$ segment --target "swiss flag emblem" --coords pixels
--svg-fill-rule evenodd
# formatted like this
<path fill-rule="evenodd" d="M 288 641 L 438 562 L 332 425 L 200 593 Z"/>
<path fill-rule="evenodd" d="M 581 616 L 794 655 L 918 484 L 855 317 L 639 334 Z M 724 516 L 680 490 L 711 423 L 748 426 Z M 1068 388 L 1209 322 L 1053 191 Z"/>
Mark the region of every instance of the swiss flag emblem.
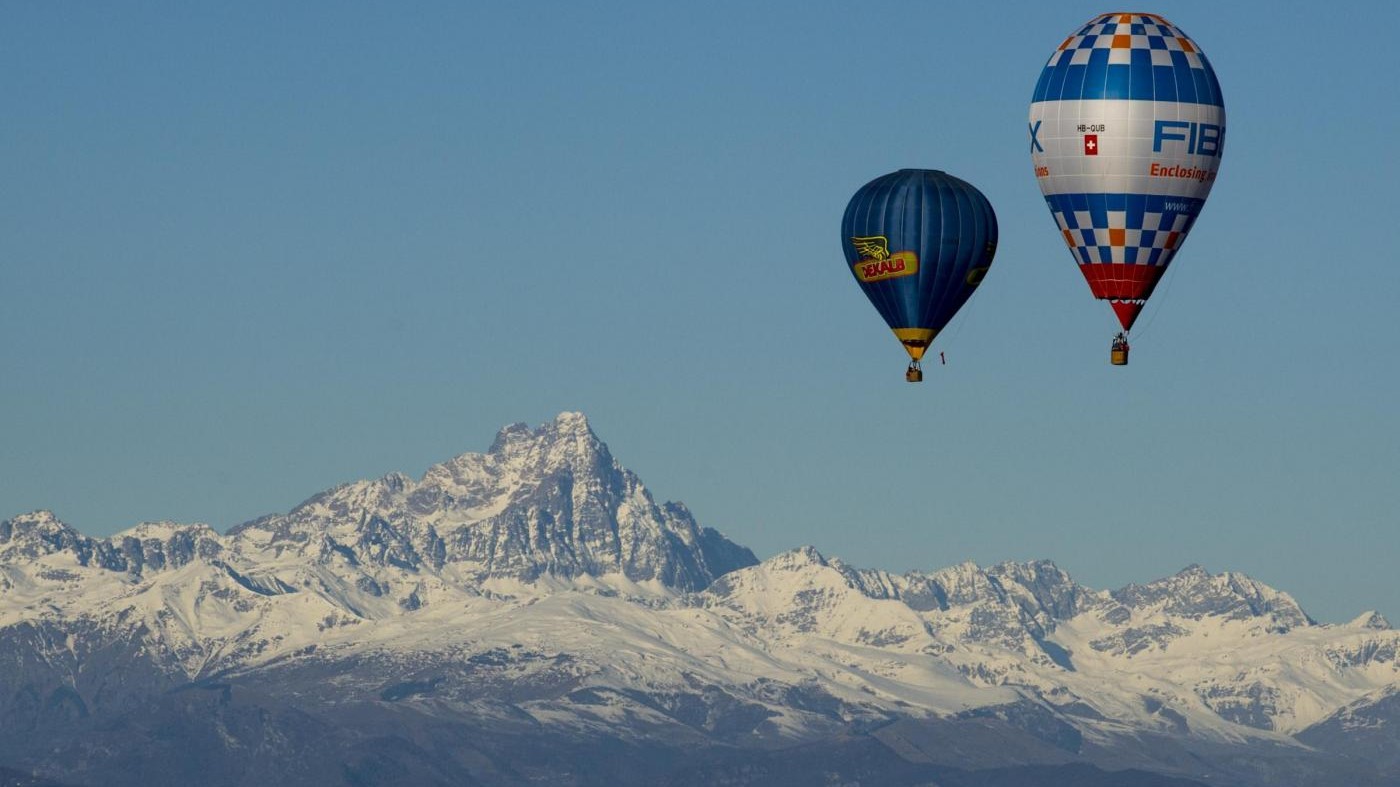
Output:
<path fill-rule="evenodd" d="M 1084 154 L 1093 156 L 1098 154 L 1099 148 L 1098 138 L 1097 134 L 1084 134 Z"/>

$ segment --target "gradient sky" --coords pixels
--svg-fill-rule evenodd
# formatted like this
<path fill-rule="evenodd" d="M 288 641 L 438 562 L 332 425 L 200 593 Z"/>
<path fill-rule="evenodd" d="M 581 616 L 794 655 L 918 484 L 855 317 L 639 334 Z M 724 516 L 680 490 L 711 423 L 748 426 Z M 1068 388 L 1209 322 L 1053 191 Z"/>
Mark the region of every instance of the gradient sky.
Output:
<path fill-rule="evenodd" d="M 1400 283 L 1394 189 L 1400 178 L 1400 83 L 1394 58 L 1400 3 L 1162 2 L 1148 9 L 1085 3 L 657 3 L 8 3 L 0 21 L 0 518 L 45 507 L 89 534 L 105 535 L 152 518 L 229 525 L 292 506 L 325 487 L 486 449 L 499 426 L 577 409 L 659 498 L 684 500 L 701 519 L 765 556 L 806 542 L 857 565 L 899 570 L 1048 557 L 1093 587 L 1151 580 L 1198 561 L 1213 571 L 1240 570 L 1294 594 L 1316 618 L 1337 622 L 1374 607 L 1400 622 L 1400 376 L 1393 314 Z M 1112 312 L 1092 299 L 1057 234 L 1031 172 L 1025 119 L 1032 86 L 1053 47 L 1095 13 L 1154 10 L 1183 28 L 1211 57 L 1225 92 L 1230 132 L 1220 179 L 1190 239 L 1139 324 L 1130 368 L 1107 365 Z M 918 387 L 903 382 L 904 354 L 850 278 L 838 240 L 841 210 L 860 184 L 899 167 L 941 168 L 980 186 L 999 214 L 1002 242 L 983 288 L 939 341 L 949 360 Z"/>

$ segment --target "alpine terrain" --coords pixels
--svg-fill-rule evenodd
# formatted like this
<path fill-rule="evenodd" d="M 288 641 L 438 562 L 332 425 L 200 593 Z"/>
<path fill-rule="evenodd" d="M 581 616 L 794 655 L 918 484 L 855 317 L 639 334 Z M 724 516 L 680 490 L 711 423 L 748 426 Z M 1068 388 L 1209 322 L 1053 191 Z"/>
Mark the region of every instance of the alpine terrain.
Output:
<path fill-rule="evenodd" d="M 1240 574 L 1189 567 L 1173 576 L 1109 591 L 1084 587 L 1049 561 L 957 566 L 898 575 L 853 567 L 806 546 L 759 562 L 750 551 L 699 523 L 682 504 L 657 502 L 575 412 L 538 427 L 508 426 L 485 453 L 467 453 L 431 468 L 418 480 L 398 473 L 321 492 L 286 514 L 267 516 L 219 533 L 202 524 L 144 523 L 109 538 L 88 538 L 43 510 L 0 520 L 0 784 L 141 785 L 710 785 L 1400 785 L 1400 635 L 1376 612 L 1342 625 L 1319 625 L 1287 594 Z"/>

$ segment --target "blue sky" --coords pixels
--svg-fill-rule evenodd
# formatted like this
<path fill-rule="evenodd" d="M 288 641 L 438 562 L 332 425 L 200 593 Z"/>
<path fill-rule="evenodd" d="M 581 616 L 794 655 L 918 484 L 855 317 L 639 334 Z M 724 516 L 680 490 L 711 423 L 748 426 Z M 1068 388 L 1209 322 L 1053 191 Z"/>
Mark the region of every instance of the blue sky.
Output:
<path fill-rule="evenodd" d="M 895 569 L 1048 557 L 1098 587 L 1152 579 L 1194 563 L 1242 571 L 1291 592 L 1318 618 L 1341 621 L 1371 606 L 1400 619 L 1398 345 L 1391 317 L 1400 283 L 1394 242 L 1400 95 L 1391 41 L 1400 5 L 1170 2 L 1122 9 L 1083 3 L 1004 3 L 992 12 L 967 3 L 562 3 L 8 4 L 0 34 L 0 517 L 46 507 L 90 534 L 108 534 L 145 519 L 204 521 L 221 528 L 295 503 L 334 483 L 401 470 L 413 473 L 459 452 L 486 449 L 499 426 L 577 409 L 660 497 L 687 501 L 701 520 L 765 555 L 807 542 L 859 565 Z M 1025 111 L 1041 65 L 1072 27 L 1108 10 L 1154 10 L 1186 30 L 1210 56 L 1225 91 L 1230 133 L 1220 179 L 1188 242 L 1137 327 L 1132 367 L 1107 366 L 1113 316 L 1090 297 L 1038 193 L 1027 152 Z M 849 277 L 837 236 L 845 201 L 866 180 L 901 167 L 941 168 L 980 186 L 999 214 L 1002 242 L 985 284 L 940 341 L 949 361 L 918 387 L 903 383 L 904 354 Z"/>

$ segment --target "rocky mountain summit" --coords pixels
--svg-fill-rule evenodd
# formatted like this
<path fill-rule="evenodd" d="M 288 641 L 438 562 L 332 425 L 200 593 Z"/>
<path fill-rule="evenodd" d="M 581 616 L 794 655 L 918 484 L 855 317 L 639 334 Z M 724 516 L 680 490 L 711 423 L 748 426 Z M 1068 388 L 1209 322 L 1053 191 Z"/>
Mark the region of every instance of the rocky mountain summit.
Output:
<path fill-rule="evenodd" d="M 566 413 L 535 430 L 519 423 L 503 428 L 486 454 L 467 453 L 430 468 L 419 482 L 397 472 L 377 480 L 349 483 L 318 494 L 286 514 L 268 516 L 236 526 L 223 537 L 205 525 L 144 523 L 104 540 L 85 537 L 44 510 L 0 522 L 0 560 L 35 559 L 61 552 L 69 553 L 79 566 L 123 572 L 134 578 L 181 567 L 196 559 L 266 566 L 291 559 L 315 566 L 343 561 L 371 572 L 390 567 L 409 572 L 451 570 L 460 580 L 478 582 L 491 577 L 530 581 L 544 575 L 560 578 L 617 574 L 636 582 L 654 581 L 681 591 L 702 589 L 722 573 L 757 562 L 752 553 L 697 523 L 683 504 L 656 502 L 634 474 L 620 466 L 580 413 Z"/>
<path fill-rule="evenodd" d="M 678 590 L 699 590 L 722 573 L 757 562 L 752 554 L 710 529 L 699 527 L 688 510 L 678 503 L 657 504 L 635 475 L 621 466 L 579 413 L 566 413 L 535 430 L 521 423 L 503 428 L 486 454 L 467 453 L 430 468 L 419 482 L 397 472 L 378 480 L 348 484 L 317 495 L 283 516 L 270 516 L 235 527 L 229 533 L 234 550 L 251 561 L 291 554 L 323 563 L 339 555 L 368 566 L 439 571 L 450 565 L 457 577 L 479 581 L 489 577 L 509 577 L 529 581 L 544 575 L 562 578 L 619 574 L 635 582 L 655 581 Z"/>
<path fill-rule="evenodd" d="M 1400 635 L 1375 611 L 1342 626 L 1316 624 L 1289 595 L 1243 575 L 1191 566 L 1170 577 L 1110 591 L 1086 588 L 1048 560 L 897 573 L 856 568 L 807 546 L 763 560 L 697 521 L 682 504 L 657 502 L 575 412 L 538 427 L 509 425 L 484 454 L 468 453 L 432 467 L 418 481 L 398 473 L 328 489 L 288 512 L 239 525 L 222 535 L 203 525 L 145 523 L 108 538 L 90 538 L 41 510 L 0 522 L 0 746 L 0 772 L 35 773 L 58 782 L 100 784 L 526 784 L 803 784 L 832 780 L 876 784 L 1399 784 Z"/>

